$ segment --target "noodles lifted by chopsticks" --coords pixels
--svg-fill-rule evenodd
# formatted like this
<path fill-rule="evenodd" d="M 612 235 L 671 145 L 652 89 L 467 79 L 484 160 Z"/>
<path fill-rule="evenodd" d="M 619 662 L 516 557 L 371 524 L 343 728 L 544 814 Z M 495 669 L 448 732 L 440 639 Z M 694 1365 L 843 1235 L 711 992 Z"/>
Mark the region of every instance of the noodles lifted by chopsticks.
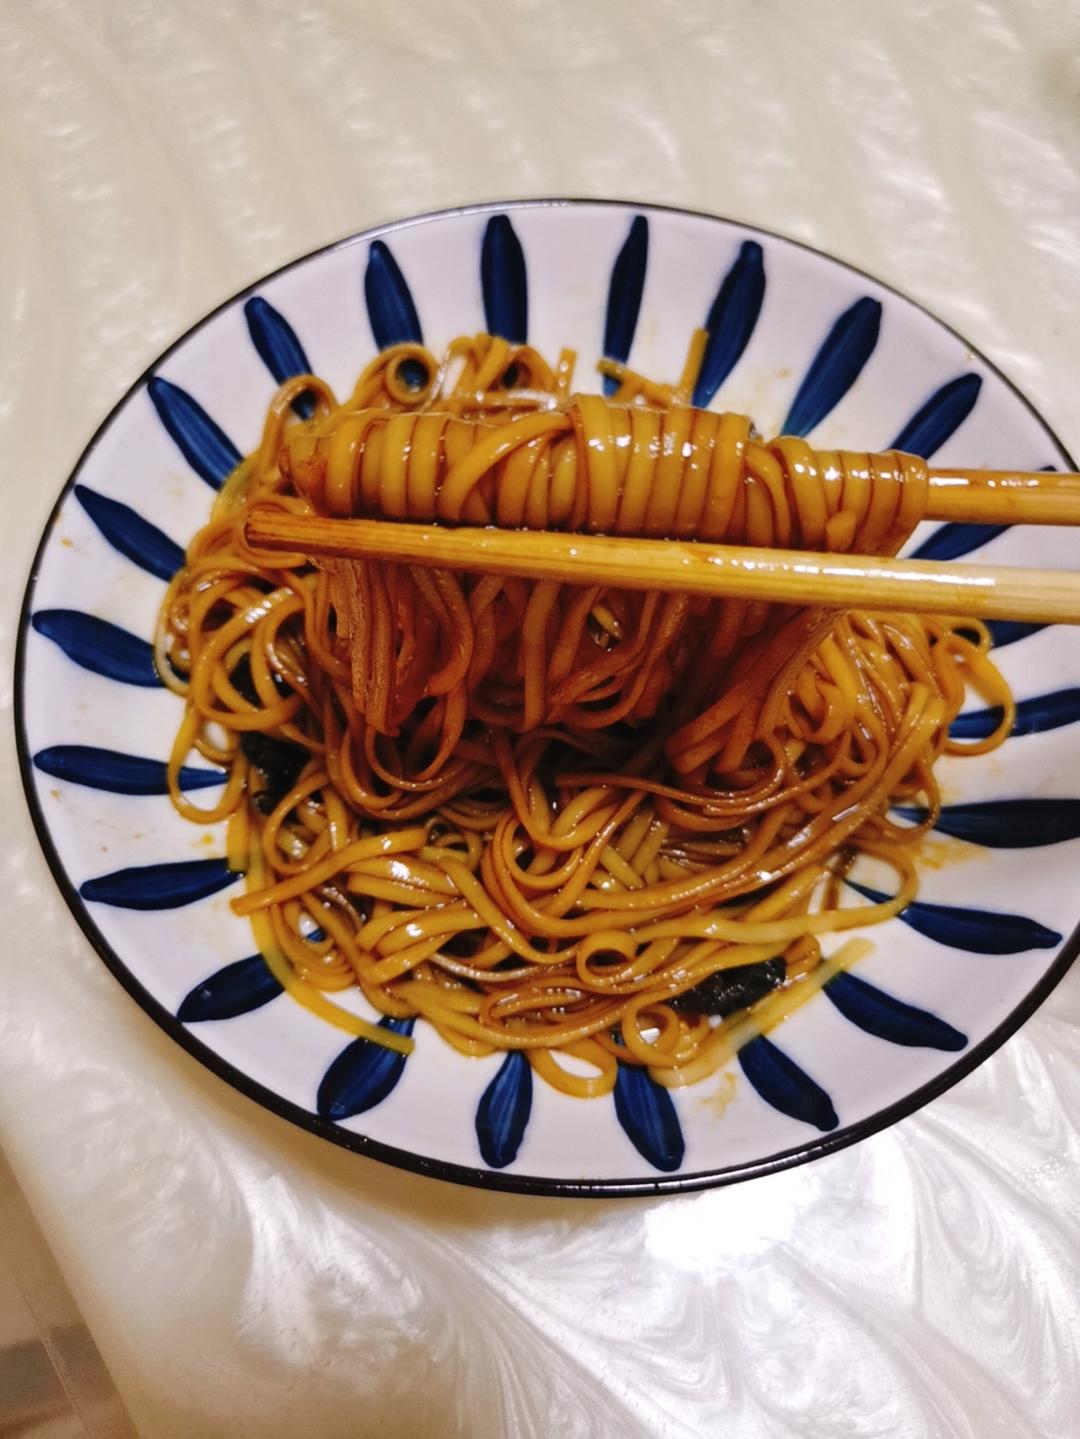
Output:
<path fill-rule="evenodd" d="M 243 532 L 251 509 L 705 539 L 757 545 L 894 554 L 924 513 L 927 468 L 913 456 L 818 453 L 797 438 L 761 443 L 744 417 L 692 410 L 682 402 L 700 354 L 692 352 L 680 387 L 663 387 L 605 361 L 620 386 L 612 401 L 570 393 L 572 354 L 552 369 L 533 349 L 484 335 L 455 341 L 442 362 L 413 344 L 380 353 L 343 406 L 315 376 L 291 379 L 274 396 L 259 449 L 229 479 L 165 599 L 157 641 L 158 669 L 187 705 L 168 769 L 173 804 L 189 819 L 228 822 L 228 861 L 248 879 L 235 911 L 251 917 L 266 961 L 292 993 L 343 1027 L 401 1048 L 410 1042 L 329 1001 L 323 992 L 357 987 L 380 1014 L 423 1017 L 464 1054 L 522 1048 L 540 1076 L 572 1095 L 608 1093 L 620 1062 L 647 1066 L 659 1083 L 678 1087 L 713 1073 L 749 1035 L 776 1022 L 859 953 L 849 944 L 824 960 L 819 936 L 883 921 L 915 895 L 914 841 L 934 823 L 940 806 L 933 765 L 943 753 L 982 753 L 1006 737 L 1015 711 L 979 623 L 718 600 L 253 551 Z M 841 907 L 842 879 L 860 853 L 887 863 L 898 876 L 893 899 Z M 229 771 L 220 802 L 203 809 L 180 791 L 179 769 L 192 748 Z M 969 683 L 1003 714 L 990 738 L 961 746 L 947 735 Z M 889 818 L 897 800 L 926 809 L 916 827 Z"/>

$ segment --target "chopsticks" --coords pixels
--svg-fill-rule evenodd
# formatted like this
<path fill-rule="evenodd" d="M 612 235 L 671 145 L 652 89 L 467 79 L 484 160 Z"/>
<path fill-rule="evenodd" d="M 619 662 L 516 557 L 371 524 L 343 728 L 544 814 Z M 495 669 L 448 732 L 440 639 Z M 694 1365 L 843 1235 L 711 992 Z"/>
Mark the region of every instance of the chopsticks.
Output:
<path fill-rule="evenodd" d="M 339 559 L 366 559 L 562 582 L 844 608 L 885 609 L 1050 623 L 1080 623 L 1080 573 L 734 546 L 687 541 L 448 526 L 365 519 L 336 519 L 288 514 L 268 508 L 253 510 L 246 527 L 247 542 L 260 549 Z"/>

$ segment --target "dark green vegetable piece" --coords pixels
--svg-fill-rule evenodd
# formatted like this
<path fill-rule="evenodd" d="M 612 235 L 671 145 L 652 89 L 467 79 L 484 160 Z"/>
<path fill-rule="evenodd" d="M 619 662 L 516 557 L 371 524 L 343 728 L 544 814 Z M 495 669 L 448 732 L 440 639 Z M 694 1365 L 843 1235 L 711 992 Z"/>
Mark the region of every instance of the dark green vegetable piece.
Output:
<path fill-rule="evenodd" d="M 764 961 L 720 970 L 696 986 L 670 1001 L 673 1008 L 696 1014 L 715 1014 L 725 1017 L 757 1002 L 782 984 L 787 974 L 783 956 L 776 956 Z"/>

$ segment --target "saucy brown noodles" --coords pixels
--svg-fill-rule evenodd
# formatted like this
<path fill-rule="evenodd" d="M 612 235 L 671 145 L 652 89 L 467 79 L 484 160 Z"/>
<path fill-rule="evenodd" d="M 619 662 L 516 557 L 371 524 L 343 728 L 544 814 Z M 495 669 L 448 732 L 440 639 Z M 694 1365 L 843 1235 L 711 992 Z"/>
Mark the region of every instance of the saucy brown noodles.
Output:
<path fill-rule="evenodd" d="M 697 363 L 692 351 L 682 384 L 667 388 L 605 361 L 619 385 L 613 399 L 571 394 L 572 355 L 551 367 L 533 349 L 485 335 L 457 339 L 441 362 L 414 344 L 383 351 L 342 405 L 316 376 L 291 379 L 274 396 L 260 446 L 228 480 L 168 592 L 156 640 L 159 671 L 186 706 L 169 767 L 172 801 L 184 816 L 205 823 L 228 820 L 227 858 L 247 879 L 235 912 L 251 917 L 263 956 L 293 995 L 345 1029 L 402 1049 L 412 1044 L 328 996 L 357 989 L 379 1014 L 422 1017 L 466 1055 L 520 1047 L 541 1077 L 572 1095 L 610 1092 L 619 1062 L 645 1065 L 660 1084 L 682 1086 L 714 1072 L 748 1037 L 774 1024 L 862 951 L 851 943 L 823 956 L 821 937 L 891 918 L 916 893 L 915 842 L 938 815 L 935 763 L 945 753 L 980 753 L 1001 742 L 1013 724 L 1013 703 L 977 622 L 720 600 L 258 552 L 244 538 L 251 509 L 702 539 L 754 545 L 894 554 L 924 513 L 927 468 L 914 456 L 815 452 L 802 439 L 759 440 L 745 417 L 695 410 L 682 403 Z M 895 871 L 895 897 L 876 905 L 841 904 L 844 874 L 861 854 Z M 983 742 L 959 745 L 947 734 L 969 684 L 1003 711 L 1000 728 Z M 179 769 L 192 748 L 228 772 L 220 802 L 203 809 L 179 790 Z M 889 818 L 897 800 L 926 808 L 916 827 Z"/>

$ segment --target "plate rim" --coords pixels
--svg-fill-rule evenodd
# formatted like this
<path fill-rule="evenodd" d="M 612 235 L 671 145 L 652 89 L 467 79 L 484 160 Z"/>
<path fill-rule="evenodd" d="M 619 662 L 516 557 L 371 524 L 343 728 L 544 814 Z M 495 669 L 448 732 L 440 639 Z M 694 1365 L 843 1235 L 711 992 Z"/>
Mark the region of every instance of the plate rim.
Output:
<path fill-rule="evenodd" d="M 26 717 L 26 646 L 33 600 L 45 554 L 61 511 L 84 468 L 120 412 L 168 358 L 217 317 L 276 278 L 325 255 L 426 223 L 471 215 L 537 209 L 603 207 L 632 212 L 656 212 L 715 222 L 788 245 L 848 270 L 908 304 L 960 341 L 1024 406 L 1075 470 L 1077 464 L 1051 425 L 1010 377 L 959 331 L 902 290 L 861 267 L 806 242 L 754 223 L 688 207 L 616 198 L 544 197 L 477 202 L 442 208 L 370 226 L 303 253 L 259 276 L 206 312 L 159 353 L 117 399 L 88 439 L 49 513 L 34 552 L 18 616 L 14 659 L 13 718 L 20 779 L 36 837 L 62 898 L 85 938 L 134 1002 L 170 1038 L 206 1068 L 263 1109 L 338 1146 L 413 1173 L 484 1190 L 567 1198 L 645 1198 L 726 1186 L 786 1170 L 824 1157 L 891 1127 L 947 1091 L 981 1065 L 1034 1014 L 1067 973 L 1080 950 L 1080 922 L 1035 985 L 990 1033 L 933 1079 L 855 1123 L 761 1158 L 687 1174 L 600 1179 L 552 1178 L 476 1167 L 422 1155 L 344 1128 L 287 1099 L 246 1074 L 191 1032 L 137 979 L 99 929 L 63 865 L 37 794 Z"/>

